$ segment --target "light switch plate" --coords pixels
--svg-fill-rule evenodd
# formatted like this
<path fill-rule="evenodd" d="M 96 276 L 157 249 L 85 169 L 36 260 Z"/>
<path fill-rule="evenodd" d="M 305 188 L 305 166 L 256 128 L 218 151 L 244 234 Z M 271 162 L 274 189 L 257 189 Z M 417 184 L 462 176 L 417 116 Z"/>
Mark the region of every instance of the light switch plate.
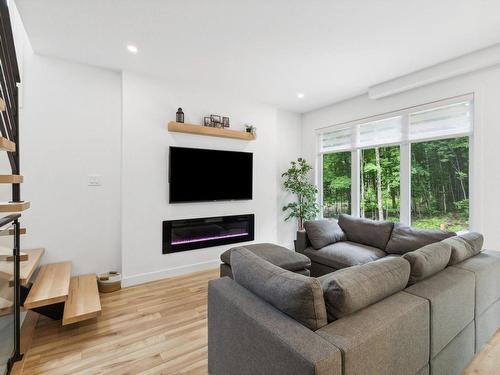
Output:
<path fill-rule="evenodd" d="M 88 178 L 88 186 L 100 186 L 102 185 L 101 180 L 101 176 L 99 175 L 89 175 Z"/>

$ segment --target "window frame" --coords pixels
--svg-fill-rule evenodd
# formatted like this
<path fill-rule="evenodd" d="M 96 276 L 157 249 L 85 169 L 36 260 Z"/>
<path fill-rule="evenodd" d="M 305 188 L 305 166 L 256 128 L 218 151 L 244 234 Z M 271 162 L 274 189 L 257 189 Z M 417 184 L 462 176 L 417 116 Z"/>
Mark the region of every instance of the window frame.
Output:
<path fill-rule="evenodd" d="M 360 164 L 362 150 L 369 149 L 375 147 L 400 146 L 400 222 L 406 225 L 411 225 L 411 150 L 412 144 L 438 140 L 465 137 L 469 137 L 469 230 L 474 227 L 474 221 L 473 208 L 475 204 L 472 185 L 473 177 L 473 155 L 475 127 L 475 119 L 474 94 L 471 93 L 407 108 L 339 124 L 316 129 L 316 167 L 315 180 L 318 187 L 318 203 L 323 207 L 323 155 L 342 152 L 351 152 L 351 216 L 360 217 L 360 175 L 361 171 Z M 413 141 L 408 140 L 407 135 L 403 141 L 379 144 L 365 147 L 350 147 L 333 151 L 321 151 L 321 135 L 333 130 L 358 126 L 365 123 L 398 116 L 402 117 L 403 129 L 405 133 L 409 131 L 410 114 L 416 112 L 435 109 L 443 106 L 461 103 L 469 100 L 471 107 L 471 131 L 442 136 L 424 138 Z M 320 213 L 320 217 L 323 218 L 323 208 Z M 359 132 L 353 132 L 356 136 Z"/>

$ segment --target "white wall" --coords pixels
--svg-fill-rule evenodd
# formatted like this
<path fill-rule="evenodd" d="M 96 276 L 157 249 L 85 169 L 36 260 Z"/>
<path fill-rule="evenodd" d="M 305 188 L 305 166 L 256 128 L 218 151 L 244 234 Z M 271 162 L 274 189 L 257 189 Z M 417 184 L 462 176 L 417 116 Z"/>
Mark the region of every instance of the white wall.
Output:
<path fill-rule="evenodd" d="M 483 232 L 485 236 L 485 246 L 494 249 L 500 249 L 500 232 L 498 231 L 497 214 L 500 208 L 500 197 L 497 190 L 500 185 L 500 169 L 495 165 L 498 157 L 498 141 L 500 137 L 500 107 L 498 103 L 500 96 L 500 68 L 495 68 L 451 79 L 393 96 L 377 100 L 371 100 L 365 95 L 361 96 L 321 109 L 307 113 L 303 115 L 302 143 L 302 150 L 305 157 L 313 161 L 316 157 L 316 139 L 315 129 L 389 112 L 442 99 L 474 92 L 475 101 L 474 136 L 472 141 L 471 180 L 471 229 Z"/>
<path fill-rule="evenodd" d="M 278 213 L 277 198 L 279 194 L 281 168 L 287 164 L 289 158 L 295 158 L 300 147 L 300 116 L 282 113 L 271 107 L 219 92 L 215 88 L 210 90 L 175 85 L 156 79 L 125 72 L 123 77 L 123 145 L 122 194 L 122 268 L 126 285 L 152 280 L 171 275 L 217 266 L 220 253 L 233 245 L 223 246 L 162 255 L 162 220 L 250 213 L 255 213 L 255 242 L 281 242 L 287 245 L 292 243 L 293 235 L 288 226 L 283 226 Z M 254 197 L 251 201 L 168 204 L 167 160 L 169 146 L 180 146 L 254 152 Z M 237 140 L 167 132 L 166 125 L 168 121 L 175 118 L 175 112 L 180 105 L 185 111 L 185 122 L 200 123 L 205 115 L 213 113 L 230 116 L 232 129 L 243 129 L 244 122 L 253 124 L 258 127 L 257 140 L 249 142 Z M 282 139 L 278 140 L 287 124 L 291 131 Z"/>
<path fill-rule="evenodd" d="M 21 240 L 22 248 L 45 247 L 44 263 L 68 260 L 73 261 L 73 273 L 79 274 L 117 269 L 121 267 L 120 244 L 120 176 L 121 154 L 121 76 L 117 72 L 35 55 L 32 50 L 15 12 L 13 18 L 17 52 L 22 75 L 20 130 L 21 173 L 26 179 L 21 186 L 23 199 L 31 201 L 31 208 L 22 215 L 22 225 L 27 228 L 27 234 Z M 102 175 L 101 187 L 88 187 L 88 176 L 92 174 Z M 2 199 L 9 199 L 7 192 L 2 190 Z"/>
<path fill-rule="evenodd" d="M 296 238 L 297 224 L 296 220 L 283 221 L 287 216 L 286 212 L 283 212 L 282 207 L 294 199 L 294 196 L 282 189 L 282 181 L 281 174 L 289 168 L 290 162 L 302 156 L 301 128 L 302 122 L 301 115 L 287 111 L 279 110 L 277 113 L 277 133 L 279 136 L 279 140 L 277 144 L 277 173 L 276 177 L 279 185 L 277 200 L 277 209 L 278 223 L 281 223 L 278 228 L 278 236 L 277 241 L 284 246 L 293 249 L 293 240 Z"/>

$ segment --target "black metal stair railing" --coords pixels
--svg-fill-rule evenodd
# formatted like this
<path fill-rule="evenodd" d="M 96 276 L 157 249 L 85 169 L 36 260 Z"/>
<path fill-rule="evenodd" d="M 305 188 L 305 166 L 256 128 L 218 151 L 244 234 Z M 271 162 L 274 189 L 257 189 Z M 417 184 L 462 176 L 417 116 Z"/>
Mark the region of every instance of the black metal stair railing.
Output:
<path fill-rule="evenodd" d="M 7 0 L 0 0 L 0 98 L 5 104 L 5 109 L 0 112 L 0 135 L 10 141 L 15 143 L 15 152 L 6 152 L 13 175 L 20 175 L 19 115 L 18 94 L 18 86 L 20 82 L 20 77 L 8 5 Z M 12 355 L 8 362 L 8 373 L 14 362 L 20 360 L 22 356 L 20 349 L 20 332 L 21 326 L 20 317 L 21 297 L 20 274 L 20 214 L 14 214 L 0 218 L 0 228 L 10 225 L 14 227 L 13 254 L 13 278 L 14 282 L 13 301 L 14 329 L 12 333 L 14 335 Z M 12 184 L 12 202 L 21 202 L 21 193 L 20 184 Z"/>
<path fill-rule="evenodd" d="M 20 269 L 20 227 L 19 218 L 22 216 L 19 214 L 13 214 L 0 218 L 0 228 L 8 228 L 5 230 L 9 230 L 9 227 L 13 226 L 14 232 L 14 239 L 12 251 L 13 275 L 14 284 L 13 289 L 13 333 L 13 343 L 12 354 L 7 363 L 7 373 L 9 373 L 14 363 L 22 358 L 20 350 L 20 310 L 21 302 Z"/>
<path fill-rule="evenodd" d="M 8 156 L 12 172 L 12 174 L 20 174 L 19 143 L 19 118 L 18 95 L 18 85 L 20 82 L 20 77 L 11 25 L 7 0 L 0 0 L 0 97 L 5 103 L 5 110 L 1 112 L 0 134 L 17 145 L 15 152 L 8 152 Z M 20 184 L 13 184 L 12 199 L 15 203 L 20 201 Z"/>

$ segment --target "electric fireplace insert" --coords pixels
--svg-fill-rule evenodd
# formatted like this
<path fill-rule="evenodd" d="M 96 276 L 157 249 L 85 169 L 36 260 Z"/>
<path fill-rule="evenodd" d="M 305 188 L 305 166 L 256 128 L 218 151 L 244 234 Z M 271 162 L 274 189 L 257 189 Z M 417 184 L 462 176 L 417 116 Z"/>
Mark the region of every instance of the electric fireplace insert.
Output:
<path fill-rule="evenodd" d="M 176 252 L 196 249 L 254 240 L 254 214 L 248 214 L 244 215 L 223 216 L 215 217 L 163 221 L 163 248 L 162 250 L 164 254 Z"/>

